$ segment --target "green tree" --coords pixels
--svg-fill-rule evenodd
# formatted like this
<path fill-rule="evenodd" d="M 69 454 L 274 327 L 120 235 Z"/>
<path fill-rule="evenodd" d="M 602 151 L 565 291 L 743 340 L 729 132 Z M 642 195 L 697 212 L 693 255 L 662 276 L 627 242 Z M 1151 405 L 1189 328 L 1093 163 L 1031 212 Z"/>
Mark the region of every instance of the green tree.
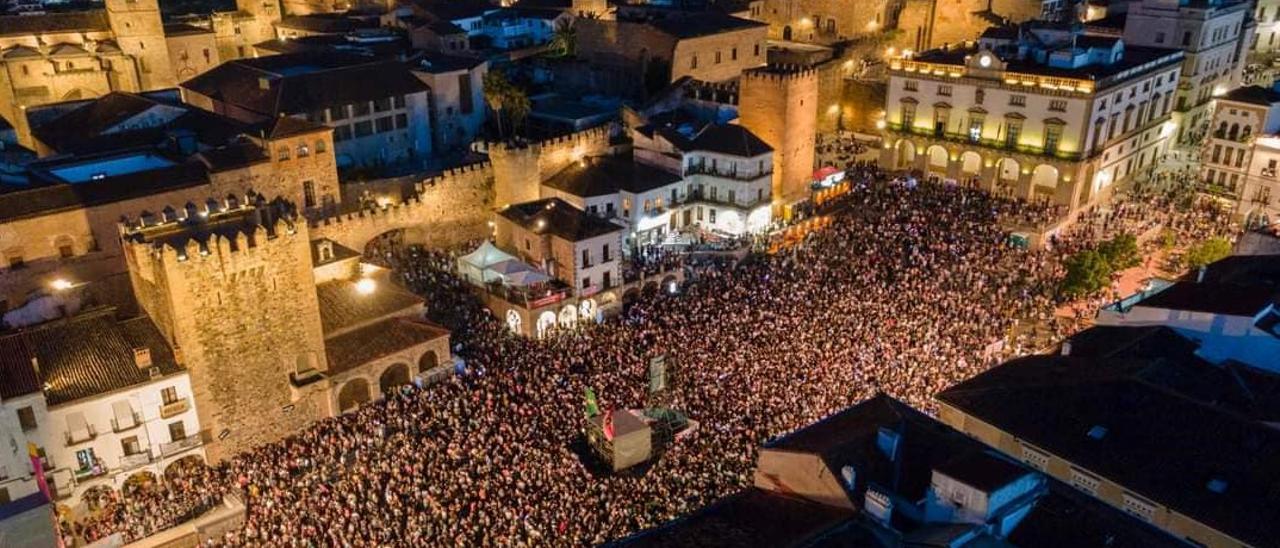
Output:
<path fill-rule="evenodd" d="M 513 86 L 512 85 L 504 102 L 505 109 L 508 113 L 511 122 L 513 133 L 523 125 L 531 111 L 531 102 L 527 94 L 523 89 Z"/>
<path fill-rule="evenodd" d="M 510 120 L 512 132 L 521 124 L 531 111 L 531 103 L 526 92 L 509 81 L 504 73 L 497 71 L 491 71 L 486 73 L 483 79 L 483 88 L 486 104 L 494 111 L 500 136 L 504 139 L 508 136 L 503 121 L 504 117 Z"/>
<path fill-rule="evenodd" d="M 576 29 L 571 20 L 563 20 L 557 24 L 551 40 L 549 44 L 549 48 L 555 56 L 564 57 L 570 57 L 576 55 Z"/>
<path fill-rule="evenodd" d="M 1128 234 L 1121 234 L 1109 240 L 1102 242 L 1098 247 L 1098 251 L 1107 262 L 1113 271 L 1121 271 L 1141 264 L 1141 257 L 1135 236 Z"/>
<path fill-rule="evenodd" d="M 1060 287 L 1060 293 L 1069 298 L 1077 298 L 1091 294 L 1107 286 L 1110 282 L 1110 278 L 1113 271 L 1110 265 L 1104 256 L 1096 250 L 1085 250 L 1071 257 L 1066 260 L 1067 272 Z"/>
<path fill-rule="evenodd" d="M 503 139 L 507 136 L 502 121 L 507 99 L 513 86 L 507 79 L 504 73 L 497 71 L 487 71 L 483 77 L 483 91 L 486 103 L 493 112 L 498 126 L 499 134 Z"/>
<path fill-rule="evenodd" d="M 1227 257 L 1231 254 L 1231 245 L 1229 241 L 1224 238 L 1218 237 L 1214 237 L 1192 246 L 1188 249 L 1185 256 L 1185 260 L 1189 268 L 1193 269 L 1197 269 Z"/>

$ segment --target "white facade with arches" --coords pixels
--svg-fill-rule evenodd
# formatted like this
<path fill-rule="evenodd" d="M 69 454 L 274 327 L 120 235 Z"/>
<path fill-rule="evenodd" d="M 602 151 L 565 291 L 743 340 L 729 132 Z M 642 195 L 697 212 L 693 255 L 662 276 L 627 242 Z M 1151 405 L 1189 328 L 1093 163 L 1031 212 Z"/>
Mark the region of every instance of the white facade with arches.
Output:
<path fill-rule="evenodd" d="M 1127 46 L 1121 39 L 1072 35 L 1068 32 L 1031 23 L 1012 35 L 1035 35 L 1039 41 L 1029 46 L 1009 37 L 1009 29 L 993 29 L 975 46 L 932 50 L 890 61 L 881 164 L 897 170 L 916 171 L 928 178 L 956 181 L 1017 198 L 1059 205 L 1068 214 L 1108 196 L 1116 183 L 1153 164 L 1167 151 L 1170 136 L 1174 133 L 1171 118 L 1182 54 L 1177 51 Z"/>
<path fill-rule="evenodd" d="M 11 500 L 36 492 L 38 486 L 28 453 L 28 444 L 34 444 L 44 463 L 46 481 L 55 494 L 57 503 L 74 506 L 80 503 L 83 495 L 91 489 L 120 489 L 129 478 L 143 472 L 159 478 L 173 462 L 186 457 L 205 459 L 202 434 L 188 374 L 184 371 L 173 375 L 158 377 L 145 383 L 49 407 L 45 397 L 38 392 L 0 401 L 0 444 L 15 451 L 0 451 L 0 500 Z"/>

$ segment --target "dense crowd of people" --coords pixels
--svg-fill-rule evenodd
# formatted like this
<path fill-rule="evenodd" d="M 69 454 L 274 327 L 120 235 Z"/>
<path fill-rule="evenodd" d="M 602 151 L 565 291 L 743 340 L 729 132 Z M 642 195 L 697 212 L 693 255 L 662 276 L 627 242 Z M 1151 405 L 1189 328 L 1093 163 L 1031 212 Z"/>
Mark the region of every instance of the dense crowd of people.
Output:
<path fill-rule="evenodd" d="M 405 286 L 425 296 L 431 319 L 450 328 L 452 344 L 466 367 L 454 378 L 421 389 L 408 386 L 378 401 L 211 468 L 192 468 L 135 494 L 110 496 L 91 518 L 63 527 L 69 538 L 91 540 L 116 532 L 131 541 L 207 508 L 227 493 L 246 502 L 247 523 L 214 544 L 266 546 L 325 545 L 510 545 L 599 543 L 651 527 L 750 485 L 758 446 L 882 391 L 931 412 L 933 394 L 1012 355 L 1035 348 L 1023 325 L 1052 322 L 1063 257 L 1117 232 L 1141 233 L 1159 225 L 1186 239 L 1232 231 L 1228 216 L 1188 191 L 1190 172 L 1162 172 L 1127 191 L 1106 208 L 1087 211 L 1045 250 L 1029 250 L 1010 237 L 1010 227 L 1041 224 L 1060 215 L 1053 207 L 996 197 L 967 185 L 936 184 L 909 177 L 891 179 L 872 164 L 854 160 L 847 177 L 849 191 L 803 214 L 823 221 L 818 228 L 771 247 L 776 252 L 688 261 L 663 247 L 646 248 L 632 257 L 632 276 L 683 267 L 687 280 L 677 293 L 649 293 L 605 323 L 535 341 L 513 335 L 479 303 L 452 271 L 454 255 L 384 241 L 375 258 L 395 269 Z M 643 473 L 605 474 L 583 447 L 582 394 L 590 386 L 606 408 L 648 407 L 647 364 L 655 355 L 666 355 L 672 381 L 662 403 L 698 421 L 697 429 L 670 446 Z"/>
<path fill-rule="evenodd" d="M 644 297 L 611 322 L 537 341 L 513 336 L 449 273 L 452 256 L 400 246 L 381 257 L 396 268 L 409 288 L 426 295 L 433 319 L 452 328 L 452 341 L 466 365 L 464 374 L 423 389 L 407 388 L 345 415 L 325 420 L 288 439 L 191 474 L 136 503 L 119 505 L 77 533 L 90 540 L 114 531 L 131 540 L 154 528 L 153 516 L 180 516 L 222 494 L 238 494 L 248 506 L 245 527 L 220 539 L 226 545 L 509 545 L 598 543 L 652 527 L 749 485 L 758 446 L 883 390 L 927 411 L 934 393 L 997 362 L 1009 351 L 1001 346 L 1016 319 L 1050 311 L 1057 269 L 1049 254 L 1012 246 L 996 218 L 1011 205 L 978 191 L 954 186 L 863 181 L 842 198 L 845 208 L 830 224 L 773 254 L 689 267 L 687 282 L 675 296 L 664 290 Z M 642 474 L 602 474 L 582 449 L 582 393 L 591 386 L 605 407 L 645 408 L 648 359 L 661 354 L 673 365 L 666 404 L 700 423 L 696 431 L 674 443 Z"/>

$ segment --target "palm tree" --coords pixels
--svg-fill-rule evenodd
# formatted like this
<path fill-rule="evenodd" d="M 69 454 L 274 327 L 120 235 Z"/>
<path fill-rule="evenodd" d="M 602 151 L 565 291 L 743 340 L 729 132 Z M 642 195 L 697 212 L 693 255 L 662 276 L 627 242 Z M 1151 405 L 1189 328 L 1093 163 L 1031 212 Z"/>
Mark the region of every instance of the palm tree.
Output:
<path fill-rule="evenodd" d="M 553 36 L 549 45 L 551 50 L 556 56 L 567 57 L 575 55 L 576 51 L 576 30 L 572 19 L 565 19 L 557 23 Z"/>
<path fill-rule="evenodd" d="M 486 103 L 495 114 L 500 136 L 505 139 L 505 132 L 502 121 L 502 116 L 506 101 L 512 87 L 505 74 L 499 71 L 489 71 L 483 75 L 483 91 Z"/>
<path fill-rule="evenodd" d="M 508 95 L 504 99 L 504 107 L 510 116 L 513 132 L 524 123 L 531 111 L 531 103 L 526 92 L 524 90 L 514 86 L 510 86 Z"/>

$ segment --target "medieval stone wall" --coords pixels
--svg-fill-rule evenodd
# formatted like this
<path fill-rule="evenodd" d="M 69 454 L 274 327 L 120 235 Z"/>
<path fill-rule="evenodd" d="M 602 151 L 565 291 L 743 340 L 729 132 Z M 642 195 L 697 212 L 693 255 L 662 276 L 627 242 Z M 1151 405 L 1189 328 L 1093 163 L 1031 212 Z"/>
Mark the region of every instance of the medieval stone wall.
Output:
<path fill-rule="evenodd" d="M 744 72 L 740 84 L 740 123 L 774 148 L 773 198 L 776 209 L 805 197 L 808 193 L 808 184 L 812 176 L 814 165 L 818 99 L 818 72 L 811 68 L 791 68 L 772 67 Z M 779 208 L 775 213 L 783 214 Z"/>
<path fill-rule="evenodd" d="M 346 183 L 342 186 L 344 202 L 351 204 L 374 202 L 380 205 L 350 212 L 313 219 L 311 223 L 313 238 L 328 238 L 353 249 L 362 250 L 365 244 L 380 234 L 394 230 L 405 230 L 405 242 L 422 244 L 432 247 L 449 247 L 488 236 L 488 221 L 493 202 L 494 170 L 490 163 L 482 162 L 446 171 L 430 178 L 405 177 L 355 183 Z"/>
<path fill-rule="evenodd" d="M 498 207 L 540 199 L 540 183 L 550 178 L 571 164 L 586 157 L 603 155 L 610 152 L 610 126 L 602 126 L 564 136 L 523 145 L 493 144 L 488 148 L 493 167 L 495 180 L 494 206 Z"/>
<path fill-rule="evenodd" d="M 250 448 L 282 438 L 331 413 L 325 382 L 297 387 L 290 379 L 290 374 L 307 369 L 325 370 L 323 335 L 311 268 L 309 232 L 305 223 L 277 221 L 274 238 L 261 226 L 253 234 L 237 233 L 234 251 L 229 239 L 220 235 L 203 250 L 193 242 L 180 251 L 167 246 L 157 251 L 150 243 L 128 243 L 131 278 L 140 304 L 167 335 L 190 373 L 193 393 L 202 425 L 208 432 L 207 456 L 215 462 Z"/>

